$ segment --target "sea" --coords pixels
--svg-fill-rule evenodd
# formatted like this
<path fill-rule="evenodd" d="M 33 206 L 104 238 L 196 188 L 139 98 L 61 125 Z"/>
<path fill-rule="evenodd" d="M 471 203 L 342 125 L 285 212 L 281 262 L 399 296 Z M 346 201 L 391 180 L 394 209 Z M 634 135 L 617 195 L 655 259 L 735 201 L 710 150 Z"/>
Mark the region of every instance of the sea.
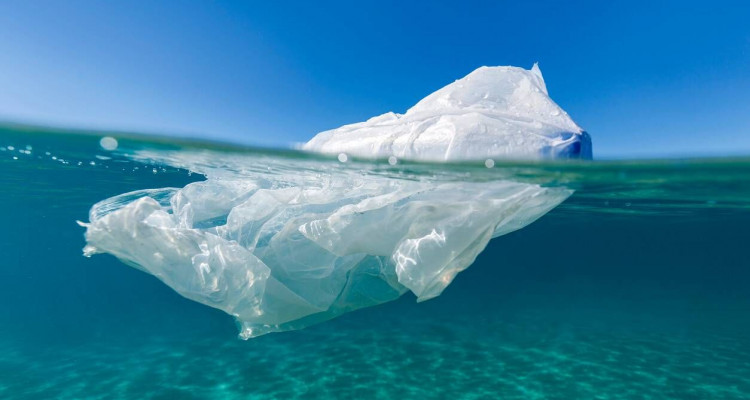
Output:
<path fill-rule="evenodd" d="M 231 315 L 184 298 L 157 279 L 104 253 L 84 258 L 84 227 L 94 203 L 132 190 L 183 186 L 205 179 L 198 171 L 132 155 L 163 151 L 189 156 L 198 150 L 207 150 L 216 158 L 263 159 L 291 170 L 300 164 L 332 167 L 342 163 L 341 157 L 313 155 L 293 150 L 256 148 L 108 132 L 90 132 L 8 125 L 0 127 L 0 399 L 750 399 L 750 157 L 596 161 L 435 164 L 344 158 L 348 169 L 415 173 L 428 180 L 436 176 L 458 176 L 462 181 L 504 179 L 572 189 L 574 195 L 526 228 L 493 239 L 471 266 L 459 274 L 440 296 L 420 303 L 410 291 L 395 301 L 354 311 L 306 328 L 241 340 Z"/>

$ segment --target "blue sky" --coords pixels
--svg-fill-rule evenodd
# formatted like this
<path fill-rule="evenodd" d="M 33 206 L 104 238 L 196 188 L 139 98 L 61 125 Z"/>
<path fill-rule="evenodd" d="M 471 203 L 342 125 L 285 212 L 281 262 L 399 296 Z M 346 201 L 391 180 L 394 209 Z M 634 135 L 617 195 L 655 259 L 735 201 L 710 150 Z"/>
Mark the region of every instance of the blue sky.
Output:
<path fill-rule="evenodd" d="M 539 62 L 552 98 L 593 136 L 595 156 L 602 158 L 686 155 L 750 154 L 750 2 L 667 2 L 567 2 L 499 1 L 413 2 L 399 1 L 293 2 L 147 1 L 115 2 L 74 0 L 64 1 L 0 1 L 0 120 L 86 128 L 119 129 L 191 136 L 250 144 L 282 146 L 305 141 L 318 132 L 389 111 L 403 112 L 422 97 L 483 65 L 513 65 L 527 67 Z"/>

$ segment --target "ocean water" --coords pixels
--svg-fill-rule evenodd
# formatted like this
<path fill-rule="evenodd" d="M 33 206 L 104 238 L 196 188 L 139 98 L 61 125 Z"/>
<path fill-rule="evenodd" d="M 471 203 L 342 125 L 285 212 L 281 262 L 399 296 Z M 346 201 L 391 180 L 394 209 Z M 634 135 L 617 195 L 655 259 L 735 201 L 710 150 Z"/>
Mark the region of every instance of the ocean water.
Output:
<path fill-rule="evenodd" d="M 135 151 L 166 149 L 177 153 L 202 148 L 234 157 L 261 157 L 293 167 L 303 161 L 332 166 L 339 160 L 287 151 L 262 150 L 115 135 L 120 145 L 116 152 L 101 148 L 99 135 L 3 126 L 0 130 L 0 256 L 0 399 L 324 399 L 333 398 L 418 399 L 441 398 L 484 399 L 750 399 L 750 158 L 562 163 L 516 163 L 435 165 L 347 160 L 347 166 L 365 171 L 400 170 L 425 176 L 454 175 L 465 181 L 507 179 L 576 189 L 568 200 L 528 227 L 492 240 L 470 268 L 460 273 L 441 296 L 418 304 L 411 292 L 390 303 L 358 310 L 305 329 L 240 340 L 233 319 L 222 312 L 185 299 L 158 280 L 107 255 L 83 257 L 84 231 L 75 221 L 87 221 L 90 207 L 99 201 L 132 190 L 182 186 L 205 178 L 188 170 L 131 157 Z"/>

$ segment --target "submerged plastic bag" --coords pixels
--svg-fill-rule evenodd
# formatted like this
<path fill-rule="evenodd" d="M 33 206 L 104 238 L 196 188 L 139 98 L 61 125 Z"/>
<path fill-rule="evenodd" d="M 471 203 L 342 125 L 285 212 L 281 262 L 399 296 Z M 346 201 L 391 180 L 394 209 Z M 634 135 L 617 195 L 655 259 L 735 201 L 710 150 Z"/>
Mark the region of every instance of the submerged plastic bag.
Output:
<path fill-rule="evenodd" d="M 420 174 L 393 167 L 376 168 L 371 164 L 340 163 L 315 157 L 177 150 L 173 151 L 140 151 L 129 156 L 148 162 L 183 168 L 205 175 L 206 180 L 178 188 L 153 189 L 124 194 L 93 205 L 86 229 L 86 255 L 108 252 L 130 265 L 156 276 L 183 296 L 234 315 L 241 328 L 240 337 L 249 338 L 267 333 L 301 328 L 345 312 L 390 301 L 410 290 L 422 301 L 439 295 L 459 273 L 470 265 L 491 239 L 528 225 L 567 198 L 573 191 L 562 187 L 544 187 L 536 183 L 518 182 L 492 175 L 453 174 L 444 166 L 423 166 Z M 547 97 L 539 71 L 501 67 L 483 68 L 427 97 L 403 116 L 392 115 L 322 133 L 308 143 L 307 150 L 360 154 L 372 157 L 396 155 L 420 159 L 486 158 L 506 154 L 517 156 L 585 156 L 591 145 L 583 144 L 587 136 Z M 534 121 L 526 104 L 528 100 L 545 116 Z M 581 145 L 575 154 L 570 148 L 575 143 Z M 523 127 L 536 127 L 527 131 L 515 131 Z"/>

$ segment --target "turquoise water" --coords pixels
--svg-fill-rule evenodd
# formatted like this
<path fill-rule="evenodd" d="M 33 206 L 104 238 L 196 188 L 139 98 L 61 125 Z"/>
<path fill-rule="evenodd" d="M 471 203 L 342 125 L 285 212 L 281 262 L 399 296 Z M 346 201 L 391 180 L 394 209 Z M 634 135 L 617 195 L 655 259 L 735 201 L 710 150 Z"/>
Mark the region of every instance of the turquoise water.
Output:
<path fill-rule="evenodd" d="M 470 181 L 505 179 L 570 187 L 577 191 L 559 207 L 526 228 L 493 240 L 471 267 L 461 273 L 440 297 L 418 304 L 410 293 L 393 302 L 352 312 L 306 329 L 239 340 L 233 319 L 222 312 L 185 299 L 154 278 L 106 255 L 83 258 L 83 230 L 75 221 L 86 221 L 93 203 L 132 190 L 181 186 L 204 179 L 197 173 L 163 164 L 135 160 L 130 155 L 139 150 L 184 151 L 201 147 L 232 156 L 265 158 L 294 167 L 303 161 L 330 165 L 338 160 L 292 152 L 234 148 L 230 146 L 158 141 L 120 135 L 118 152 L 108 152 L 99 146 L 101 136 L 0 127 L 0 206 L 4 212 L 0 243 L 0 280 L 0 399 L 222 398 L 233 399 L 345 398 L 410 399 L 438 398 L 575 399 L 744 399 L 750 396 L 750 159 L 671 160 L 581 163 L 498 163 L 490 170 L 482 164 L 440 165 L 352 161 L 347 166 L 372 173 L 395 170 L 424 177 L 443 176 Z"/>

